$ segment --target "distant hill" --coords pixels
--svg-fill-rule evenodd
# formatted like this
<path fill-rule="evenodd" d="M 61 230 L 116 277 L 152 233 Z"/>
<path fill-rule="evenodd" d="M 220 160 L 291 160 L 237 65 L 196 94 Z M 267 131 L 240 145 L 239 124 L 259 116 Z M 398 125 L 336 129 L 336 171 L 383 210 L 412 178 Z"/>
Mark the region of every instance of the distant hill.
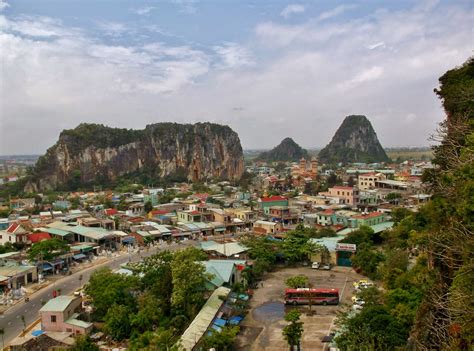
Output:
<path fill-rule="evenodd" d="M 257 158 L 257 160 L 271 162 L 275 162 L 282 161 L 280 162 L 293 161 L 297 161 L 303 158 L 309 158 L 308 152 L 304 149 L 299 146 L 292 138 L 287 137 L 277 146 L 270 151 L 262 152 Z"/>
<path fill-rule="evenodd" d="M 163 180 L 176 181 L 199 181 L 211 178 L 239 179 L 243 172 L 243 153 L 238 135 L 230 127 L 211 123 L 182 124 L 170 123 L 159 123 L 148 125 L 142 131 L 108 127 L 103 125 L 82 123 L 74 129 L 62 131 L 56 144 L 49 148 L 46 154 L 40 157 L 30 175 L 24 191 L 31 192 L 60 189 L 73 190 L 92 185 L 110 184 L 124 177 L 130 177 L 144 184 Z"/>
<path fill-rule="evenodd" d="M 388 162 L 390 160 L 380 143 L 374 130 L 370 122 L 365 115 L 352 115 L 346 117 L 341 125 L 336 132 L 331 141 L 326 147 L 319 152 L 318 157 L 320 162 L 325 163 L 341 163 L 363 162 L 367 163 L 382 162 Z"/>

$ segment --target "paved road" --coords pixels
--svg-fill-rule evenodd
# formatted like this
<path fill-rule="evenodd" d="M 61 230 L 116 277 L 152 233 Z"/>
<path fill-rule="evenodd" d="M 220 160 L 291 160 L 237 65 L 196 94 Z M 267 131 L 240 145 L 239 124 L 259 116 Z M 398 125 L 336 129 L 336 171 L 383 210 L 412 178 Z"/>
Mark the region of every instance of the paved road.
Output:
<path fill-rule="evenodd" d="M 0 315 L 0 328 L 4 328 L 4 342 L 6 346 L 16 337 L 21 333 L 24 327 L 21 317 L 23 315 L 27 326 L 39 318 L 39 310 L 42 306 L 42 301 L 45 302 L 52 298 L 52 293 L 54 289 L 61 289 L 62 295 L 67 295 L 72 293 L 88 281 L 92 273 L 99 268 L 104 267 L 108 267 L 114 270 L 120 267 L 120 265 L 127 262 L 131 259 L 133 261 L 137 261 L 156 252 L 166 249 L 174 251 L 181 249 L 187 246 L 196 246 L 198 242 L 189 240 L 179 244 L 165 245 L 153 248 L 148 252 L 135 253 L 131 255 L 124 254 L 111 260 L 83 270 L 63 278 L 31 295 L 28 302 L 19 302 L 8 310 L 2 315 Z M 82 274 L 82 281 L 78 278 Z"/>

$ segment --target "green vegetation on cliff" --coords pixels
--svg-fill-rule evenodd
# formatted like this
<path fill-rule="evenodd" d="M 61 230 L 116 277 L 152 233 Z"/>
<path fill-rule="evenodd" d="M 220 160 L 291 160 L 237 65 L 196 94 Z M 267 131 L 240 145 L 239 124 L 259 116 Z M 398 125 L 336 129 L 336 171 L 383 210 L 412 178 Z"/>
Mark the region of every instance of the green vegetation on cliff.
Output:
<path fill-rule="evenodd" d="M 281 143 L 277 146 L 271 150 L 263 152 L 258 156 L 256 160 L 271 162 L 299 161 L 302 158 L 309 159 L 308 151 L 302 148 L 291 138 L 287 137 L 288 138 L 283 139 Z"/>
<path fill-rule="evenodd" d="M 326 164 L 361 162 L 369 163 L 378 162 L 388 162 L 389 158 L 382 147 L 370 122 L 364 115 L 352 115 L 346 117 L 329 144 L 318 153 L 318 157 L 321 162 Z"/>
<path fill-rule="evenodd" d="M 159 123 L 148 125 L 143 130 L 134 130 L 119 128 L 113 128 L 97 124 L 81 124 L 76 128 L 63 131 L 55 145 L 48 149 L 47 153 L 39 158 L 35 167 L 30 171 L 25 190 L 33 192 L 53 189 L 68 190 L 75 190 L 96 185 L 120 185 L 121 180 L 156 184 L 162 182 L 196 180 L 218 178 L 234 180 L 239 179 L 243 171 L 243 154 L 238 135 L 230 127 L 211 123 L 182 124 L 172 123 Z"/>
<path fill-rule="evenodd" d="M 434 148 L 434 163 L 438 167 L 423 176 L 431 186 L 432 200 L 415 213 L 402 209 L 393 212 L 393 218 L 396 222 L 394 229 L 377 238 L 372 233 L 361 230 L 351 233 L 345 241 L 358 243 L 358 250 L 352 263 L 363 272 L 371 277 L 382 281 L 384 290 L 371 289 L 364 293 L 365 304 L 360 313 L 346 313 L 337 318 L 341 333 L 335 338 L 340 350 L 354 350 L 366 347 L 372 350 L 393 350 L 406 348 L 421 350 L 471 350 L 474 342 L 474 135 L 474 61 L 471 59 L 461 67 L 449 71 L 440 78 L 440 89 L 435 91 L 442 100 L 448 117 L 440 126 L 438 133 L 439 145 Z"/>

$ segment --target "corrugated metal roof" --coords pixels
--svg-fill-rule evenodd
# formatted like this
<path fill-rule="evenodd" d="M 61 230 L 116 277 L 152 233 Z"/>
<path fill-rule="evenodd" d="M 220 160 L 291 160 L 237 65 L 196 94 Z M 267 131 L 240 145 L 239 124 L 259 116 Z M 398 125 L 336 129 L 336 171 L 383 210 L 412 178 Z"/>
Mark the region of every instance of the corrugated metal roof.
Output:
<path fill-rule="evenodd" d="M 210 326 L 218 311 L 224 303 L 220 296 L 227 297 L 231 290 L 225 287 L 218 287 L 213 293 L 190 325 L 183 334 L 180 339 L 182 347 L 184 351 L 191 351 Z"/>
<path fill-rule="evenodd" d="M 76 318 L 80 315 L 76 313 L 77 314 L 73 314 L 72 318 L 69 319 L 64 322 L 68 324 L 69 324 L 83 328 L 87 328 L 86 329 L 92 326 L 92 323 L 89 323 L 78 319 Z"/>
<path fill-rule="evenodd" d="M 59 296 L 48 301 L 40 310 L 40 312 L 60 312 L 65 310 L 77 297 L 63 295 L 65 296 Z"/>

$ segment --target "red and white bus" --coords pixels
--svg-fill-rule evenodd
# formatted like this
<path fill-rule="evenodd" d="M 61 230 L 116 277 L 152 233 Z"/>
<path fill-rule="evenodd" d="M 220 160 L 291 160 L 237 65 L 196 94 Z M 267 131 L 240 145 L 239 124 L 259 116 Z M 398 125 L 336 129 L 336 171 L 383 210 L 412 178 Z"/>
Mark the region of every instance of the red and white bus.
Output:
<path fill-rule="evenodd" d="M 285 304 L 290 304 L 294 305 L 303 304 L 307 305 L 310 304 L 335 305 L 339 304 L 339 289 L 323 289 L 319 288 L 315 289 L 307 288 L 300 288 L 296 289 L 285 289 Z"/>

